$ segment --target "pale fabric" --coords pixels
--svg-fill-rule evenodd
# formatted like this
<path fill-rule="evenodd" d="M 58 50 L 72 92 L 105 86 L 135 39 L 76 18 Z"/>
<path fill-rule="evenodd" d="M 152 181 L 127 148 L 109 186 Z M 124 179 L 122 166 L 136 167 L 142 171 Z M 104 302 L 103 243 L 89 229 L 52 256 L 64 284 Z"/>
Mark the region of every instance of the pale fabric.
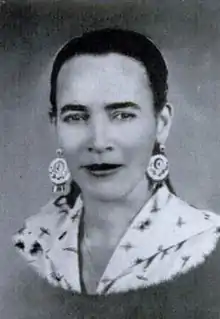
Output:
<path fill-rule="evenodd" d="M 204 262 L 206 257 L 211 254 L 215 248 L 220 235 L 220 216 L 211 212 L 197 209 L 189 205 L 173 194 L 172 194 L 164 184 L 149 200 L 135 217 L 117 246 L 100 280 L 96 290 L 96 294 L 107 294 L 147 287 L 167 280 L 171 280 L 176 276 L 184 273 Z M 82 292 L 79 267 L 79 228 L 83 207 L 82 199 L 79 195 L 73 208 L 68 206 L 64 197 L 60 199 L 59 207 L 52 201 L 42 209 L 40 213 L 27 219 L 23 228 L 13 236 L 13 241 L 18 250 L 33 268 L 53 285 L 78 293 Z"/>

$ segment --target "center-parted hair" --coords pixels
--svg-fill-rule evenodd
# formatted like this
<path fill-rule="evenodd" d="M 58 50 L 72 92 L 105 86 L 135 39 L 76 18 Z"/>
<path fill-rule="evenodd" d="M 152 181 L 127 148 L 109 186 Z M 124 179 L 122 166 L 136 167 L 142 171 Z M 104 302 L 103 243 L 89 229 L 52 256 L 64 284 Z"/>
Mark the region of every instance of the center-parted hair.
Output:
<path fill-rule="evenodd" d="M 74 38 L 67 42 L 61 49 L 56 56 L 53 64 L 50 81 L 51 85 L 50 97 L 51 107 L 49 114 L 51 119 L 56 118 L 57 114 L 56 91 L 57 93 L 57 79 L 60 71 L 65 62 L 74 57 L 85 54 L 98 55 L 104 55 L 110 53 L 116 53 L 133 58 L 142 63 L 148 76 L 154 99 L 154 107 L 156 115 L 161 110 L 167 101 L 168 82 L 167 84 L 168 76 L 168 70 L 164 59 L 160 51 L 152 41 L 151 39 L 134 31 L 108 28 L 109 29 L 104 29 L 92 31 L 85 33 L 82 36 Z"/>

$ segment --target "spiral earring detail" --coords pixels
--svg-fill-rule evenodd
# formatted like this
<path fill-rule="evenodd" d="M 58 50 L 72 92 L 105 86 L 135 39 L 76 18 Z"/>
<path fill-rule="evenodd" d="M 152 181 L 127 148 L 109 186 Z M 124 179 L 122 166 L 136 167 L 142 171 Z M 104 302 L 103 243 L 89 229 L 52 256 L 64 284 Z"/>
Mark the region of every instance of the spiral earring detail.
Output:
<path fill-rule="evenodd" d="M 64 157 L 63 158 L 63 153 L 62 149 L 57 149 L 56 154 L 57 152 L 57 157 L 50 163 L 48 171 L 49 171 L 49 177 L 52 183 L 52 192 L 55 193 L 64 193 L 66 190 L 66 185 L 69 180 L 71 176 L 67 163 Z"/>
<path fill-rule="evenodd" d="M 164 153 L 165 149 L 164 145 L 160 145 L 160 153 L 156 154 L 151 156 L 146 172 L 149 178 L 154 182 L 161 182 L 166 179 L 169 173 L 169 169 L 168 160 Z"/>

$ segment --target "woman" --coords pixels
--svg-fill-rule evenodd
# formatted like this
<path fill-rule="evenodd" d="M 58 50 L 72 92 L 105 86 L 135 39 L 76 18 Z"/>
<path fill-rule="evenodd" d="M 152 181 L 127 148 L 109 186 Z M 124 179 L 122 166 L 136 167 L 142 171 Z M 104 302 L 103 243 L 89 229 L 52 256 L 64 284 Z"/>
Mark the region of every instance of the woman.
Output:
<path fill-rule="evenodd" d="M 50 164 L 50 177 L 53 184 L 53 190 L 64 193 L 51 201 L 38 214 L 27 219 L 24 226 L 14 237 L 15 246 L 34 268 L 53 285 L 78 293 L 105 295 L 143 289 L 151 289 L 167 283 L 171 284 L 206 263 L 216 249 L 219 237 L 220 217 L 214 213 L 195 208 L 182 201 L 173 191 L 169 178 L 168 163 L 164 146 L 171 126 L 173 110 L 167 99 L 168 86 L 167 81 L 168 73 L 166 65 L 160 51 L 150 39 L 135 32 L 116 29 L 105 29 L 87 33 L 68 42 L 58 53 L 54 62 L 51 77 L 51 104 L 50 117 L 58 137 L 58 157 Z M 70 190 L 65 192 L 68 181 L 71 181 Z"/>

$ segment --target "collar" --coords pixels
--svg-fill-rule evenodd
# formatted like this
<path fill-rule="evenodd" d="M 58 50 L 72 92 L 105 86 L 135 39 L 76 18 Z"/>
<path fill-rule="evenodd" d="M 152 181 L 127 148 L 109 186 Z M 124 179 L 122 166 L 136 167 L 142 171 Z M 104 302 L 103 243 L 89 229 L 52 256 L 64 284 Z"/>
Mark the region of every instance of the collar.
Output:
<path fill-rule="evenodd" d="M 219 234 L 216 230 L 220 225 L 220 217 L 213 213 L 197 209 L 189 205 L 170 192 L 166 185 L 162 185 L 135 217 L 119 242 L 106 267 L 97 287 L 96 294 L 106 294 L 125 291 L 149 286 L 172 278 L 178 274 L 183 273 L 204 261 L 204 256 L 210 254 L 215 247 Z M 36 232 L 43 228 L 50 229 L 51 236 L 42 236 L 40 241 L 38 234 L 38 240 L 42 248 L 41 254 L 36 254 L 31 263 L 51 284 L 77 292 L 82 292 L 80 276 L 79 262 L 80 254 L 78 250 L 79 244 L 79 227 L 84 203 L 79 195 L 72 210 L 66 204 L 65 197 L 60 198 L 58 202 L 53 203 L 53 213 L 51 214 L 51 205 L 45 219 L 45 211 L 26 222 L 25 230 L 20 235 L 25 243 L 25 247 L 36 241 Z M 31 230 L 34 234 L 28 245 L 27 235 Z M 27 258 L 27 252 L 23 250 L 23 254 Z M 21 237 L 15 239 L 21 241 Z"/>

